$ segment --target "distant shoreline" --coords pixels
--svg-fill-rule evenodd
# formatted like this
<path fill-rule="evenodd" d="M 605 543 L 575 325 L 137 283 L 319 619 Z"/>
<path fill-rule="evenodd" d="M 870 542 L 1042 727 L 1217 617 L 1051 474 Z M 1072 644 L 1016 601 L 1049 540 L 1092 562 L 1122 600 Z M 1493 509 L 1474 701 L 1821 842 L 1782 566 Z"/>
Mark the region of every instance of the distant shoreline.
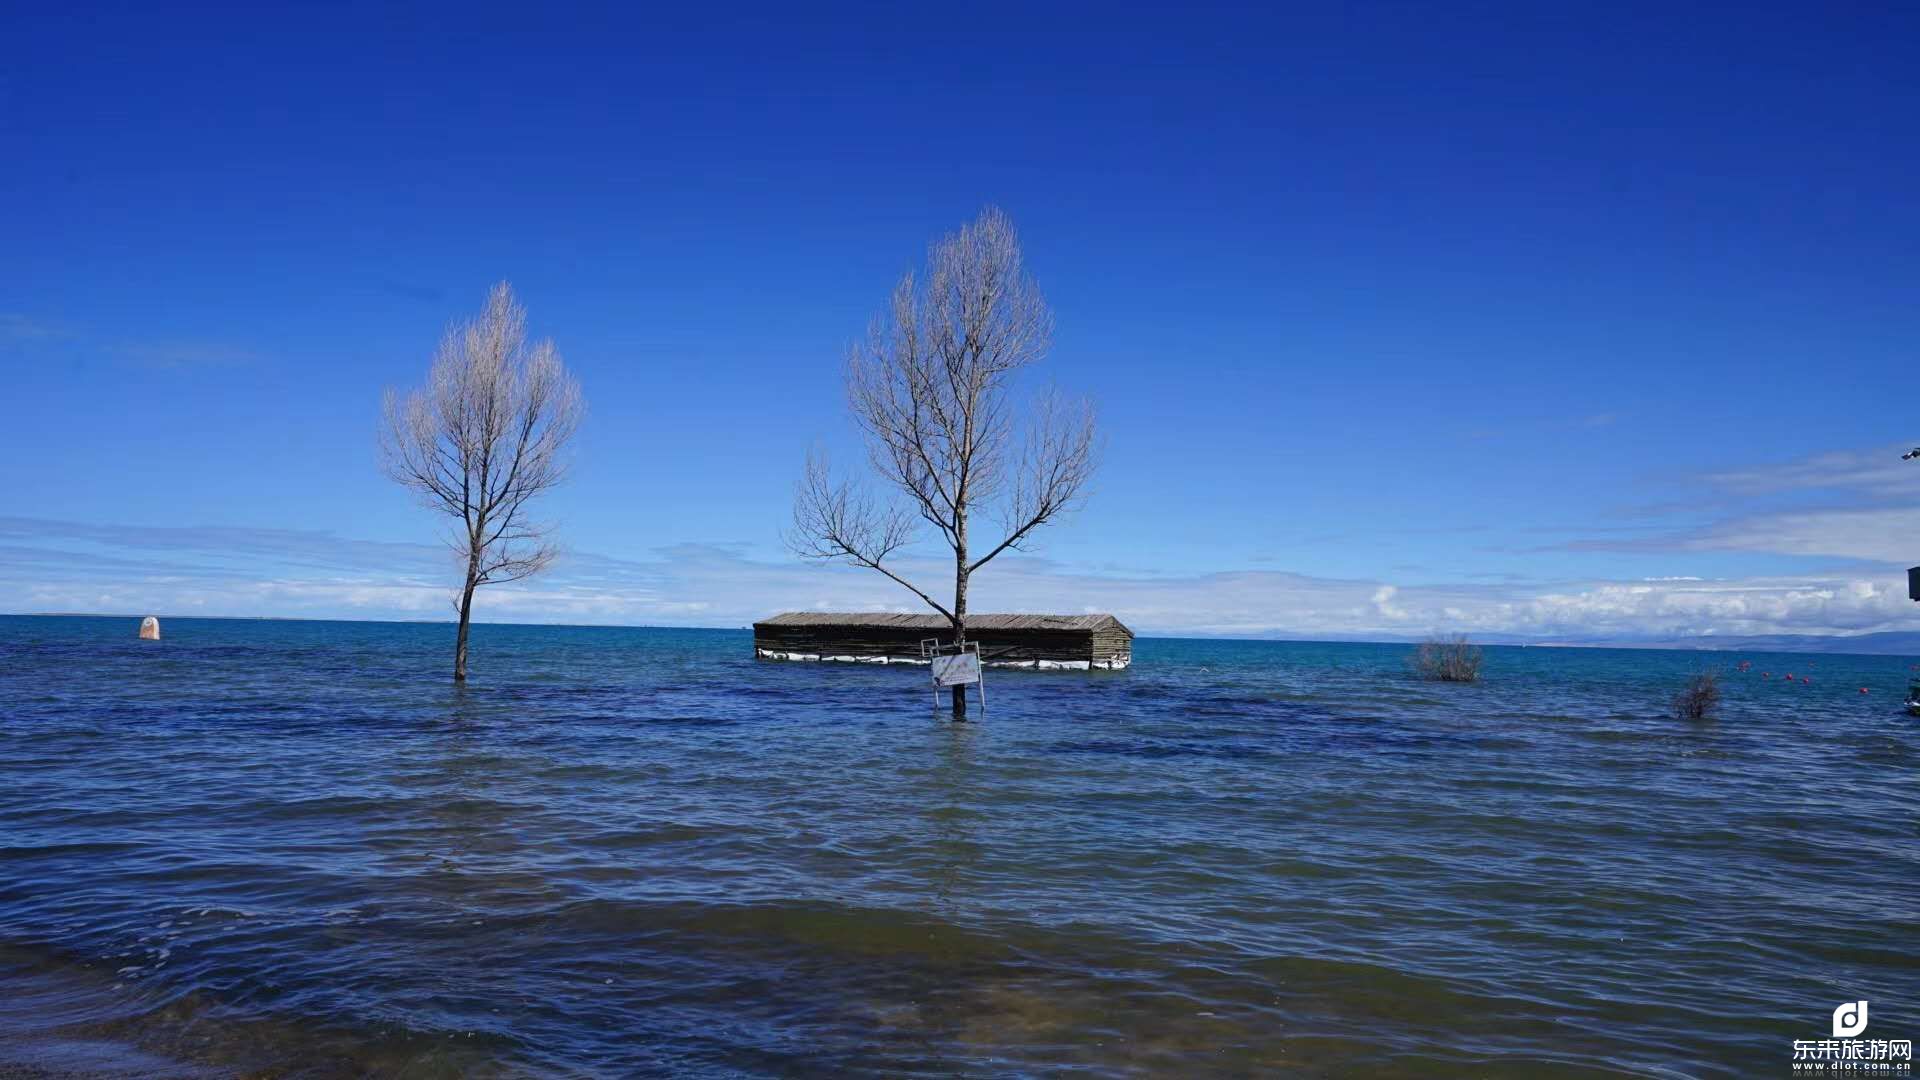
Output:
<path fill-rule="evenodd" d="M 1475 638 L 1476 644 L 1499 649 L 1538 648 L 1720 653 L 1734 652 L 1839 654 L 1869 656 L 1920 655 L 1920 632 L 1884 631 L 1857 635 L 1775 635 L 1741 638 L 1637 640 L 1523 639 L 1501 634 Z M 1328 638 L 1278 635 L 1180 634 L 1145 632 L 1137 636 L 1144 640 L 1181 641 L 1234 641 L 1302 644 L 1411 646 L 1421 641 L 1421 636 L 1366 638 Z M 249 616 L 158 614 L 158 619 L 249 622 L 456 626 L 453 619 L 356 619 L 313 616 Z M 682 626 L 650 624 L 535 622 L 494 622 L 475 619 L 475 626 L 575 629 L 747 632 L 750 626 Z M 0 613 L 5 618 L 63 618 L 124 619 L 137 623 L 146 613 L 52 612 Z"/>

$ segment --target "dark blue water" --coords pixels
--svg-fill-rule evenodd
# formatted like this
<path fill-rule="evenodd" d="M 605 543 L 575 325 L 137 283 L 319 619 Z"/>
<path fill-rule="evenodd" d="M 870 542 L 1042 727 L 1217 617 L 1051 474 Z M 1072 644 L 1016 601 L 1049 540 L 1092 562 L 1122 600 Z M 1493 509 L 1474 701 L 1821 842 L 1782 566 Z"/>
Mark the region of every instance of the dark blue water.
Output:
<path fill-rule="evenodd" d="M 1910 666 L 1905 658 L 1753 656 L 1753 672 L 1729 671 L 1719 720 L 1679 722 L 1667 702 L 1692 669 L 1742 657 L 1616 650 L 1491 649 L 1480 685 L 1427 685 L 1406 674 L 1403 646 L 1142 640 L 1126 673 L 989 673 L 990 714 L 960 727 L 933 714 L 923 669 L 756 662 L 746 632 L 478 626 L 468 688 L 448 683 L 449 626 L 166 619 L 161 643 L 136 642 L 132 620 L 0 617 L 0 1067 L 117 1075 L 455 1076 L 826 1075 L 1787 1076 L 1792 1040 L 1823 1037 L 1838 1002 L 1871 999 L 1873 1037 L 1920 1038 L 1920 725 L 1898 709 Z"/>

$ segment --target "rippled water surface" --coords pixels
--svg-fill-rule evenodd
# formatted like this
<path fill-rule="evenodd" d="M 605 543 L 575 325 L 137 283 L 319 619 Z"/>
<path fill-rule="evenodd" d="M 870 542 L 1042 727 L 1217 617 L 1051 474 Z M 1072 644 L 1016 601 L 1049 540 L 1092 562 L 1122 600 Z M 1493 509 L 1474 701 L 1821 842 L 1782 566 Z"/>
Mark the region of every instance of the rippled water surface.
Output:
<path fill-rule="evenodd" d="M 746 632 L 478 626 L 469 688 L 447 683 L 448 626 L 167 619 L 161 643 L 136 642 L 131 620 L 0 617 L 0 1068 L 113 1075 L 517 1076 L 963 1074 L 1416 1076 L 1787 1075 L 1792 1039 L 1822 1038 L 1836 1003 L 1869 998 L 1874 1036 L 1920 1039 L 1920 724 L 1899 711 L 1906 658 L 1753 656 L 1753 673 L 1729 672 L 1723 717 L 1703 724 L 1669 719 L 1665 702 L 1693 668 L 1742 657 L 1613 650 L 1490 649 L 1482 685 L 1428 686 L 1406 676 L 1402 646 L 1141 640 L 1127 673 L 989 673 L 990 715 L 966 726 L 933 715 L 923 669 L 755 662 Z"/>

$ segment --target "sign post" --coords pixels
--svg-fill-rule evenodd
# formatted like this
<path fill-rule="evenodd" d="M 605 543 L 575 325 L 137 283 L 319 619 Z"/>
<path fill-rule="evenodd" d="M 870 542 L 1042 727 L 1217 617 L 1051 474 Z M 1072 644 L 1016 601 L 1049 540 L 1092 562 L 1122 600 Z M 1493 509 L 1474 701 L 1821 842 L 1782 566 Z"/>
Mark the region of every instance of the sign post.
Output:
<path fill-rule="evenodd" d="M 957 686 L 973 685 L 978 691 L 983 716 L 987 712 L 981 659 L 977 642 L 960 646 L 940 643 L 937 639 L 922 640 L 922 652 L 930 664 L 934 705 L 937 710 L 941 702 L 940 690 Z"/>

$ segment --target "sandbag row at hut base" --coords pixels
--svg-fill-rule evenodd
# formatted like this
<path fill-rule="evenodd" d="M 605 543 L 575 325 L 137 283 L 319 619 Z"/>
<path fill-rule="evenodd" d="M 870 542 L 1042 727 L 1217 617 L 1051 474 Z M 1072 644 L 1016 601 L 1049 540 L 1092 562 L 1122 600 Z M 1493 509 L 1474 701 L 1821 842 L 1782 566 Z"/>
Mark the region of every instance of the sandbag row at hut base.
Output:
<path fill-rule="evenodd" d="M 1130 654 L 1096 660 L 1004 659 L 983 660 L 983 666 L 991 668 L 1037 670 L 1122 670 L 1130 665 Z M 885 655 L 826 655 L 765 649 L 758 649 L 755 654 L 762 659 L 783 661 L 836 662 L 850 663 L 927 665 L 929 661 L 924 658 L 904 657 Z"/>
<path fill-rule="evenodd" d="M 929 640 L 951 640 L 952 626 L 944 617 L 914 613 L 882 612 L 856 613 L 788 612 L 753 624 L 755 655 L 761 659 L 871 663 L 927 663 L 922 644 Z M 984 666 L 1015 669 L 1077 671 L 1124 669 L 1131 664 L 1132 631 L 1110 614 L 1054 615 L 1024 614 L 969 614 L 966 618 L 966 641 L 978 646 Z"/>

